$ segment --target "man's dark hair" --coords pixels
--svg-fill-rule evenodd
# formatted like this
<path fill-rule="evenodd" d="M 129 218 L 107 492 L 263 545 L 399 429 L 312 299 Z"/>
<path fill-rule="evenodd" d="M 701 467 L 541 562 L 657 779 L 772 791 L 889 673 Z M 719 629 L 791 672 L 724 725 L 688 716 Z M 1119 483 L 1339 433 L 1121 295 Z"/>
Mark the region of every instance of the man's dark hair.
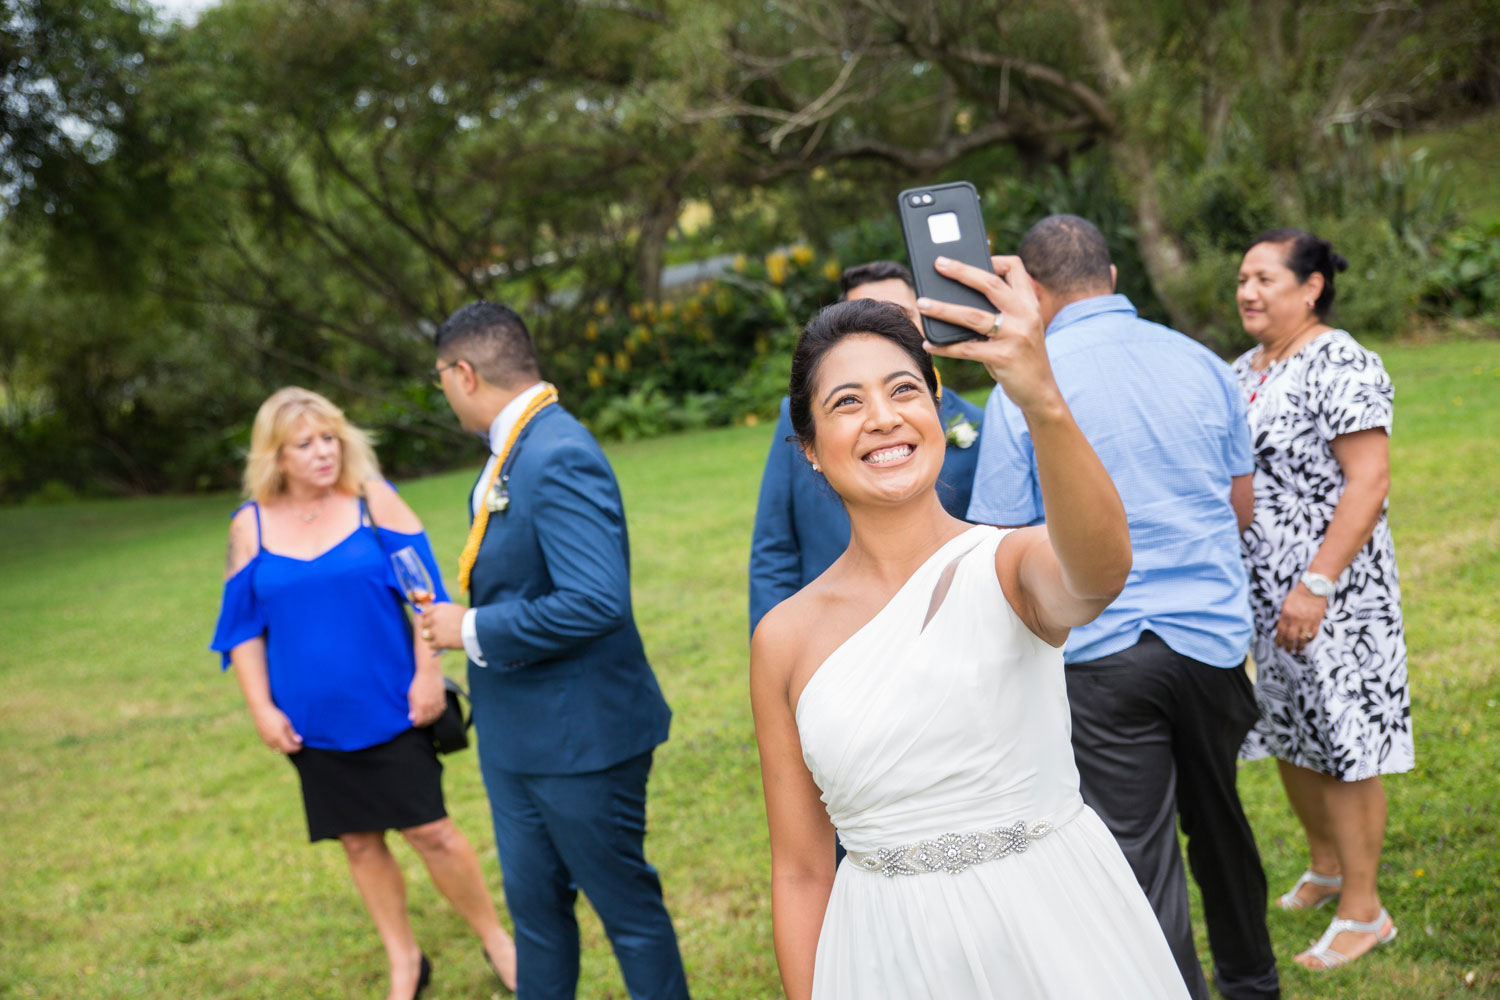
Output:
<path fill-rule="evenodd" d="M 484 380 L 499 387 L 509 387 L 519 382 L 535 380 L 541 375 L 534 346 L 524 321 L 514 310 L 500 304 L 479 300 L 459 308 L 441 324 L 434 337 L 439 357 L 446 362 L 467 361 Z"/>
<path fill-rule="evenodd" d="M 1284 248 L 1284 265 L 1296 275 L 1298 283 L 1305 283 L 1313 272 L 1323 275 L 1325 285 L 1313 305 L 1313 311 L 1320 320 L 1326 319 L 1331 311 L 1335 297 L 1335 274 L 1346 270 L 1350 264 L 1344 257 L 1333 251 L 1329 241 L 1298 228 L 1280 228 L 1260 234 L 1246 248 L 1246 252 L 1261 243 L 1281 244 Z"/>
<path fill-rule="evenodd" d="M 1034 225 L 1023 238 L 1018 253 L 1029 275 L 1054 295 L 1071 296 L 1090 293 L 1107 294 L 1112 290 L 1110 255 L 1102 233 L 1091 222 L 1074 215 L 1060 214 L 1047 217 Z"/>
<path fill-rule="evenodd" d="M 900 263 L 890 261 L 878 260 L 852 266 L 844 270 L 840 276 L 841 298 L 846 299 L 851 291 L 863 285 L 886 280 L 899 279 L 915 291 L 914 279 L 909 269 Z"/>
<path fill-rule="evenodd" d="M 797 438 L 810 444 L 815 438 L 811 407 L 820 365 L 826 354 L 848 336 L 865 335 L 880 337 L 893 342 L 910 357 L 917 372 L 923 377 L 932 398 L 936 400 L 938 384 L 931 356 L 923 349 L 923 337 L 900 307 L 878 300 L 863 299 L 837 303 L 824 308 L 809 322 L 800 337 L 793 355 L 789 388 L 790 416 Z"/>

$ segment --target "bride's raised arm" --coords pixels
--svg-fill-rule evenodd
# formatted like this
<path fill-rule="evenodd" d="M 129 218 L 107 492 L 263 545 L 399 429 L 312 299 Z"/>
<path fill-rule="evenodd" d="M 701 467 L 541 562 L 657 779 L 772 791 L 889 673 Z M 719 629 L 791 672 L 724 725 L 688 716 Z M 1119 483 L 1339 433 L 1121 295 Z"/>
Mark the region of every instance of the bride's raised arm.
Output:
<path fill-rule="evenodd" d="M 750 664 L 751 699 L 762 774 L 771 849 L 773 940 L 787 1000 L 805 1000 L 811 996 L 816 947 L 835 876 L 835 832 L 820 797 L 820 792 L 804 760 L 790 697 L 790 683 L 801 627 L 787 619 L 795 616 L 796 610 L 783 603 L 764 617 L 752 637 Z"/>
<path fill-rule="evenodd" d="M 992 261 L 995 273 L 943 258 L 937 266 L 945 275 L 980 290 L 996 307 L 997 313 L 923 299 L 917 303 L 921 313 L 984 333 L 985 339 L 940 346 L 928 343 L 930 353 L 981 362 L 1025 417 L 1035 453 L 1046 525 L 1014 532 L 997 549 L 997 571 L 1011 604 L 1036 634 L 1059 646 L 1070 628 L 1092 621 L 1121 592 L 1131 567 L 1131 551 L 1125 511 L 1108 474 L 1074 420 L 1055 381 L 1047 355 L 1035 292 L 1019 257 L 997 255 Z"/>

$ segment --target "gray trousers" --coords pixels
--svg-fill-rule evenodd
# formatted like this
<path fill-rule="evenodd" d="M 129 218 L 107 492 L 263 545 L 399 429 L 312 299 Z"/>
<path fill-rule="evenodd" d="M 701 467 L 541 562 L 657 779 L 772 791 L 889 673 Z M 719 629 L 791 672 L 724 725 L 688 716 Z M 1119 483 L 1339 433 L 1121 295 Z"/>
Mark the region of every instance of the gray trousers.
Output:
<path fill-rule="evenodd" d="M 1073 727 L 1072 738 L 1084 801 L 1097 812 L 1114 835 L 1154 909 L 1192 997 L 1207 1000 L 1207 987 L 1194 949 L 1185 872 L 1177 836 L 1179 818 L 1186 838 L 1189 864 L 1200 889 L 1218 990 L 1229 1000 L 1268 1000 L 1279 997 L 1279 979 L 1266 924 L 1267 886 L 1258 851 L 1236 790 L 1236 755 L 1244 737 L 1259 715 L 1244 667 L 1220 668 L 1177 654 L 1152 632 L 1146 632 L 1135 646 L 1096 660 L 1067 664 L 1066 675 Z"/>

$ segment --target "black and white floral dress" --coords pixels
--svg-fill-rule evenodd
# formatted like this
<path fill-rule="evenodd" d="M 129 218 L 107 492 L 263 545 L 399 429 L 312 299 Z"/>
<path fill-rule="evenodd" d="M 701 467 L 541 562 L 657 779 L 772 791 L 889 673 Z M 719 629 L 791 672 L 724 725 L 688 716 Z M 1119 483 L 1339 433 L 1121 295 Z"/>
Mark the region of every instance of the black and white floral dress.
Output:
<path fill-rule="evenodd" d="M 1275 646 L 1273 641 L 1282 603 L 1318 551 L 1346 482 L 1329 444 L 1336 436 L 1373 428 L 1392 429 L 1394 388 L 1377 355 L 1361 346 L 1344 330 L 1322 333 L 1293 356 L 1260 372 L 1251 367 L 1252 349 L 1233 363 L 1247 403 L 1254 458 L 1254 520 L 1241 539 L 1249 571 L 1254 631 L 1251 653 L 1257 668 L 1256 695 L 1263 716 L 1246 739 L 1240 755 L 1249 761 L 1269 755 L 1347 782 L 1414 768 L 1405 640 L 1393 543 L 1384 508 L 1370 538 L 1335 582 L 1335 591 L 1317 635 L 1297 655 Z"/>

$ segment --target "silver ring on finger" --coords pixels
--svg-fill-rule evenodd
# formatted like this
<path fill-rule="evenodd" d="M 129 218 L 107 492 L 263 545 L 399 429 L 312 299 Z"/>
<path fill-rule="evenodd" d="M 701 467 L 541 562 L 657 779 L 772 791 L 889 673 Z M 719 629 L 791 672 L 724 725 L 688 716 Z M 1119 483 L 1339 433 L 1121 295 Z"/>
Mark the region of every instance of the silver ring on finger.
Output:
<path fill-rule="evenodd" d="M 996 312 L 991 327 L 983 332 L 986 337 L 992 338 L 998 335 L 1003 325 L 1005 316 L 1003 312 Z"/>

